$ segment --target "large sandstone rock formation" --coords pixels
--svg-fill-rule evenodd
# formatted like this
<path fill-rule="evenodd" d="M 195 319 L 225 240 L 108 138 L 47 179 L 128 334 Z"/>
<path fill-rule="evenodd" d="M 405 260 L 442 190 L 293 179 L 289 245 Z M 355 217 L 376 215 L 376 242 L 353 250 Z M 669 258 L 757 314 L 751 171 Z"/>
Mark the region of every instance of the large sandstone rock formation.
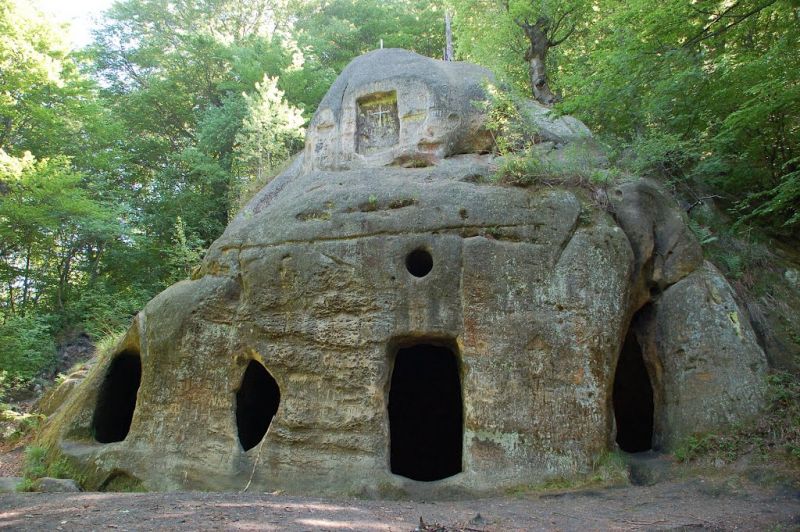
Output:
<path fill-rule="evenodd" d="M 87 489 L 140 485 L 150 489 L 277 489 L 300 493 L 377 495 L 478 493 L 578 474 L 619 443 L 623 449 L 666 448 L 693 432 L 715 429 L 758 413 L 765 359 L 724 278 L 709 265 L 675 205 L 652 182 L 627 182 L 609 190 L 610 214 L 580 190 L 505 187 L 487 182 L 496 165 L 478 105 L 489 72 L 471 65 L 440 62 L 400 50 L 380 50 L 356 59 L 335 83 L 311 123 L 304 153 L 255 197 L 211 247 L 196 277 L 170 287 L 146 305 L 112 355 L 99 361 L 48 422 L 42 438 L 74 463 Z M 556 147 L 589 134 L 581 123 L 538 112 L 539 132 Z"/>

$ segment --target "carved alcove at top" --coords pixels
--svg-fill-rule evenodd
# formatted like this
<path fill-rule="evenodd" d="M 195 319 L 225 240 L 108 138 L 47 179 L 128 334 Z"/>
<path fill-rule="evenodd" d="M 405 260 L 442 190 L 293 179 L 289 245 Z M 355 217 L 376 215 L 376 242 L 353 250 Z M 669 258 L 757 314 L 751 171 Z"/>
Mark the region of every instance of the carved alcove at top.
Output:
<path fill-rule="evenodd" d="M 363 155 L 370 155 L 387 149 L 398 144 L 399 140 L 399 122 L 396 91 L 373 93 L 357 99 L 356 152 Z"/>

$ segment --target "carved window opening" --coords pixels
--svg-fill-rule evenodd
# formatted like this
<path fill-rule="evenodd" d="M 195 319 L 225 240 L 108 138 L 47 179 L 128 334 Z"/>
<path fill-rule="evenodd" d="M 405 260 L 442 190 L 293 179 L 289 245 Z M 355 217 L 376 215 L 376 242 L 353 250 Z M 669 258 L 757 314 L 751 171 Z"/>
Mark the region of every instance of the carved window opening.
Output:
<path fill-rule="evenodd" d="M 407 255 L 405 263 L 408 271 L 410 273 L 414 276 L 419 278 L 427 276 L 433 268 L 433 259 L 431 253 L 424 249 L 416 249 Z"/>
<path fill-rule="evenodd" d="M 462 471 L 463 409 L 458 357 L 450 348 L 428 344 L 418 344 L 398 349 L 390 385 L 388 408 L 390 431 L 390 452 L 391 472 L 417 481 L 436 481 L 452 476 Z"/>
<path fill-rule="evenodd" d="M 246 451 L 257 445 L 264 437 L 278 408 L 280 401 L 280 391 L 276 381 L 263 365 L 252 359 L 246 369 L 239 389 L 236 393 L 236 420 L 239 440 L 242 448 Z"/>
<path fill-rule="evenodd" d="M 364 155 L 368 155 L 385 150 L 398 144 L 400 124 L 398 115 L 396 91 L 374 93 L 357 99 L 356 152 Z"/>
<path fill-rule="evenodd" d="M 626 336 L 617 365 L 613 390 L 613 403 L 617 429 L 617 442 L 621 450 L 629 453 L 642 452 L 652 449 L 654 421 L 654 400 L 652 384 L 644 360 L 641 348 L 633 332 L 629 330 Z"/>
<path fill-rule="evenodd" d="M 123 441 L 128 435 L 136 405 L 137 395 L 141 380 L 141 361 L 139 353 L 135 351 L 125 351 L 113 357 L 100 388 L 92 422 L 92 432 L 96 441 L 103 443 L 109 443 Z"/>

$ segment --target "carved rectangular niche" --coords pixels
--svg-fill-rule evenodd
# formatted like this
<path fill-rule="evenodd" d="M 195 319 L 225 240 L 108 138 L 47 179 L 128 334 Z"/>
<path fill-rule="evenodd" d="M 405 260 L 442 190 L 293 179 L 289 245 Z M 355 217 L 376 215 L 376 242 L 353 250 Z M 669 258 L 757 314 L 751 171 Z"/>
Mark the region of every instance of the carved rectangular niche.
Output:
<path fill-rule="evenodd" d="M 356 153 L 367 155 L 382 151 L 398 144 L 399 140 L 399 122 L 396 91 L 373 93 L 357 99 L 357 110 Z"/>

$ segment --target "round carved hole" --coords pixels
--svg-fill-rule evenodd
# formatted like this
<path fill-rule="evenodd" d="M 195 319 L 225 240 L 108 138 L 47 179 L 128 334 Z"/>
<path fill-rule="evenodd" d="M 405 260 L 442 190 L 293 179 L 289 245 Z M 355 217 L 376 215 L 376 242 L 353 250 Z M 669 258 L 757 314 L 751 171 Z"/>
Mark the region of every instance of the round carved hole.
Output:
<path fill-rule="evenodd" d="M 409 253 L 406 259 L 406 268 L 414 277 L 424 277 L 432 270 L 433 264 L 433 260 L 430 252 L 424 249 L 417 249 Z"/>

